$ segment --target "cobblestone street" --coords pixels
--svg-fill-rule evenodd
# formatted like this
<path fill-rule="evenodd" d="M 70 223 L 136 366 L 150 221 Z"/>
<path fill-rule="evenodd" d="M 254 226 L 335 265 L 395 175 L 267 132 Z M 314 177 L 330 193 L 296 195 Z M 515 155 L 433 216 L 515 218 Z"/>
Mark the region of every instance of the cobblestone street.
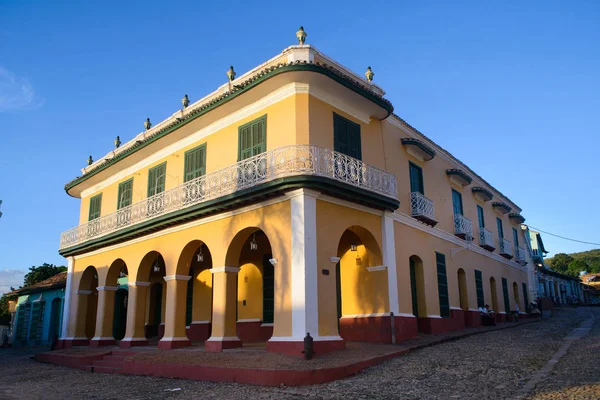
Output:
<path fill-rule="evenodd" d="M 552 319 L 494 332 L 485 333 L 419 350 L 383 363 L 347 379 L 320 385 L 303 387 L 259 387 L 250 385 L 214 383 L 134 376 L 112 375 L 86 372 L 39 363 L 29 358 L 35 352 L 0 348 L 0 398 L 5 399 L 176 399 L 302 399 L 491 399 L 514 398 L 541 399 L 600 399 L 600 364 L 597 360 L 600 349 L 600 309 L 580 308 L 556 311 Z M 566 337 L 584 322 L 589 321 L 591 329 L 571 346 L 550 372 L 538 374 L 540 382 L 529 391 L 526 385 L 534 375 L 544 368 L 563 344 Z"/>

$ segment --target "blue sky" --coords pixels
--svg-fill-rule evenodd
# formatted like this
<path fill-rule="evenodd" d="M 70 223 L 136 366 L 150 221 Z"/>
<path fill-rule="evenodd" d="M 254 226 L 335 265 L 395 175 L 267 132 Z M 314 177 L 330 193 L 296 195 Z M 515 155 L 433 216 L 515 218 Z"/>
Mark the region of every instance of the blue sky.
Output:
<path fill-rule="evenodd" d="M 64 193 L 63 185 L 79 174 L 90 153 L 96 159 L 110 150 L 117 134 L 125 142 L 141 131 L 146 117 L 158 122 L 179 108 L 182 95 L 187 93 L 194 102 L 225 82 L 229 64 L 241 74 L 295 43 L 297 26 L 305 25 L 309 43 L 361 75 L 369 64 L 375 70 L 375 82 L 383 87 L 400 115 L 477 172 L 521 207 L 528 224 L 548 231 L 593 242 L 600 242 L 598 202 L 600 195 L 598 153 L 600 130 L 600 51 L 600 3 L 593 1 L 480 2 L 412 1 L 384 2 L 345 1 L 339 4 L 324 2 L 163 2 L 64 2 L 1 0 L 0 5 L 0 199 L 4 201 L 0 221 L 0 293 L 19 283 L 28 267 L 46 262 L 63 265 L 65 261 L 57 252 L 61 232 L 77 225 L 79 202 Z M 596 247 L 563 241 L 546 235 L 543 240 L 552 253 L 580 251 Z"/>

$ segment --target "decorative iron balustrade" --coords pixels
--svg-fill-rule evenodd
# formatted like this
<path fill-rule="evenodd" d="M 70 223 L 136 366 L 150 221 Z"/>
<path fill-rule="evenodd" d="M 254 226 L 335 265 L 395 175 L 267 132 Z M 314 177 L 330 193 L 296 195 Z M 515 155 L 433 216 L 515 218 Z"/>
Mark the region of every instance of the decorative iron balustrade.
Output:
<path fill-rule="evenodd" d="M 472 224 L 471 220 L 460 214 L 454 214 L 454 220 L 455 234 L 462 237 L 466 238 L 472 238 L 473 235 Z"/>
<path fill-rule="evenodd" d="M 512 256 L 512 248 L 511 243 L 507 240 L 503 238 L 499 238 L 499 253 L 502 255 L 508 255 Z"/>
<path fill-rule="evenodd" d="M 411 216 L 416 217 L 424 217 L 430 220 L 435 221 L 434 202 L 419 192 L 411 192 L 411 198 L 410 196 L 411 204 Z"/>
<path fill-rule="evenodd" d="M 332 150 L 312 145 L 290 145 L 268 151 L 184 183 L 172 189 L 168 190 L 64 232 L 61 236 L 60 249 L 66 248 L 86 241 L 151 219 L 169 212 L 180 210 L 205 201 L 217 198 L 273 180 L 292 176 L 305 175 L 325 177 L 392 198 L 397 200 L 397 188 L 395 175 L 379 168 L 368 165 L 359 160 Z"/>
<path fill-rule="evenodd" d="M 525 249 L 522 247 L 515 247 L 515 256 L 516 260 L 520 262 L 524 262 L 525 260 Z"/>
<path fill-rule="evenodd" d="M 488 249 L 494 249 L 494 245 L 493 241 L 492 232 L 486 229 L 481 227 L 480 230 L 479 234 L 480 242 L 480 246 L 484 247 Z"/>

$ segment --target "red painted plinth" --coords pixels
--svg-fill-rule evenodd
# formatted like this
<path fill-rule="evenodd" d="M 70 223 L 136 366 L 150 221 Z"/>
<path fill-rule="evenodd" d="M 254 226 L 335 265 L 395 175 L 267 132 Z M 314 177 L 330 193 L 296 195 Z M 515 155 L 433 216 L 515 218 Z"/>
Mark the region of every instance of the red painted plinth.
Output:
<path fill-rule="evenodd" d="M 250 322 L 237 322 L 237 334 L 240 339 L 245 342 L 264 342 L 270 339 L 272 335 L 273 331 L 273 326 L 262 326 L 262 321 L 254 321 Z"/>
<path fill-rule="evenodd" d="M 465 314 L 467 313 L 463 310 L 459 310 L 451 309 L 450 312 L 450 319 L 451 321 L 449 327 L 449 331 L 451 331 L 460 330 L 465 328 L 466 318 Z"/>
<path fill-rule="evenodd" d="M 280 353 L 297 357 L 304 357 L 304 341 L 285 341 L 269 340 L 267 343 L 267 351 Z M 317 355 L 345 349 L 345 340 L 313 340 L 313 353 Z"/>
<path fill-rule="evenodd" d="M 418 323 L 417 318 L 413 317 L 398 316 L 394 316 L 394 327 L 396 338 L 396 343 L 400 343 L 406 340 L 414 338 L 418 335 Z"/>
<path fill-rule="evenodd" d="M 340 326 L 340 335 L 344 340 L 383 343 L 391 343 L 391 329 L 390 316 L 379 316 L 375 317 L 366 317 L 350 318 L 344 317 L 339 320 Z"/>
<path fill-rule="evenodd" d="M 87 346 L 91 343 L 89 339 L 62 339 L 57 342 L 57 349 L 69 349 L 75 346 Z"/>
<path fill-rule="evenodd" d="M 470 310 L 465 312 L 465 325 L 468 327 L 477 327 L 482 325 L 481 316 L 481 312 L 479 311 L 470 311 Z"/>
<path fill-rule="evenodd" d="M 454 330 L 454 327 L 457 323 L 450 318 L 419 318 L 418 322 L 419 326 L 419 331 L 429 334 L 437 334 L 447 332 Z"/>
<path fill-rule="evenodd" d="M 513 313 L 507 313 L 506 315 L 505 313 L 506 322 L 514 322 L 514 318 L 512 314 Z"/>
<path fill-rule="evenodd" d="M 205 352 L 219 352 L 225 349 L 233 348 L 242 347 L 242 341 L 238 339 L 236 340 L 212 340 L 208 339 L 210 340 L 205 341 Z"/>
<path fill-rule="evenodd" d="M 141 340 L 130 340 L 124 339 L 119 342 L 119 347 L 122 348 L 129 348 L 139 346 L 145 346 L 149 344 L 148 340 L 145 339 Z"/>
<path fill-rule="evenodd" d="M 495 314 L 496 322 L 497 323 L 505 322 L 506 320 L 506 314 L 501 314 L 497 313 Z"/>
<path fill-rule="evenodd" d="M 158 344 L 158 348 L 162 350 L 169 350 L 186 347 L 191 345 L 191 341 L 189 340 L 166 340 L 162 339 L 164 340 L 160 340 Z"/>
<path fill-rule="evenodd" d="M 92 347 L 111 346 L 116 345 L 116 340 L 114 339 L 92 339 L 90 342 L 89 346 Z"/>
<path fill-rule="evenodd" d="M 194 323 L 192 322 L 189 327 L 186 331 L 187 332 L 187 336 L 191 341 L 196 342 L 203 342 L 207 340 L 210 336 L 211 332 L 211 323 Z"/>

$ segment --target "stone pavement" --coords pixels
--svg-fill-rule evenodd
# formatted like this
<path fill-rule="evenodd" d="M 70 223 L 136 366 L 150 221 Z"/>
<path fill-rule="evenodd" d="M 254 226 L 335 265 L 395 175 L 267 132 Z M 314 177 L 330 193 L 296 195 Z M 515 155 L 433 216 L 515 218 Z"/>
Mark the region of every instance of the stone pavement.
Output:
<path fill-rule="evenodd" d="M 482 399 L 517 398 L 531 377 L 543 368 L 564 343 L 564 338 L 593 313 L 596 322 L 589 334 L 574 343 L 546 378 L 538 383 L 530 394 L 534 399 L 573 398 L 598 398 L 599 369 L 597 359 L 600 346 L 600 334 L 599 329 L 600 309 L 579 308 L 556 311 L 554 318 L 509 329 L 482 334 L 417 350 L 385 362 L 346 379 L 325 384 L 302 387 L 262 387 L 229 383 L 215 383 L 161 378 L 90 373 L 39 363 L 29 359 L 33 352 L 5 349 L 0 350 L 0 399 L 77 399 L 81 398 L 112 399 L 120 398 L 141 399 L 179 398 L 184 399 L 305 399 Z"/>

